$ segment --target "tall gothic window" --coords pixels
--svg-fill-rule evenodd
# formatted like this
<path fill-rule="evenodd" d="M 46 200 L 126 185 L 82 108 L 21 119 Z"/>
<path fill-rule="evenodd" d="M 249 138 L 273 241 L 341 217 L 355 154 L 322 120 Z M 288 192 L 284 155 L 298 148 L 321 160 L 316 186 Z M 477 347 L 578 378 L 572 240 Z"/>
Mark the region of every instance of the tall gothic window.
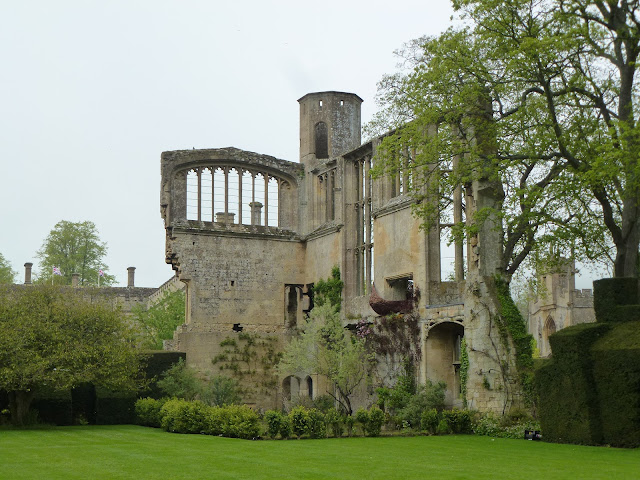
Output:
<path fill-rule="evenodd" d="M 315 146 L 316 158 L 320 159 L 324 159 L 328 158 L 328 130 L 327 125 L 323 122 L 318 122 L 315 127 Z"/>

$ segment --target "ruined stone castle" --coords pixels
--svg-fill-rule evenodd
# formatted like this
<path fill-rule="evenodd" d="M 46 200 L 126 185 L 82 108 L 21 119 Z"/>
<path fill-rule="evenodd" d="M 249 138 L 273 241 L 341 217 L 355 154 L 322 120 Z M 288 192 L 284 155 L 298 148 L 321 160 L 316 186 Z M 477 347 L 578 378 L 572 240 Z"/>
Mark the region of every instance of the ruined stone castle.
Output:
<path fill-rule="evenodd" d="M 413 200 L 408 194 L 409 168 L 374 180 L 370 175 L 380 138 L 361 143 L 361 99 L 356 94 L 331 91 L 308 94 L 298 100 L 300 107 L 300 158 L 298 163 L 233 148 L 172 151 L 162 153 L 161 210 L 166 229 L 166 258 L 186 287 L 186 320 L 167 347 L 187 353 L 187 364 L 209 372 L 223 340 L 242 331 L 276 338 L 282 346 L 312 307 L 312 285 L 330 276 L 332 268 L 338 265 L 344 282 L 342 315 L 345 325 L 361 319 L 374 320 L 376 305 L 401 305 L 412 291 L 420 326 L 421 358 L 417 379 L 447 382 L 446 402 L 450 406 L 460 406 L 460 342 L 464 335 L 469 351 L 470 366 L 466 398 L 470 408 L 503 412 L 517 399 L 509 396 L 515 374 L 511 371 L 508 348 L 500 347 L 497 330 L 487 318 L 493 306 L 486 304 L 487 281 L 497 270 L 501 237 L 490 218 L 476 235 L 446 251 L 441 240 L 454 223 L 473 217 L 473 212 L 496 201 L 490 186 L 480 182 L 456 191 L 450 220 L 424 230 L 412 213 Z M 291 395 L 317 396 L 329 387 L 313 372 L 278 380 L 277 397 L 261 406 L 272 408 Z M 452 263 L 449 275 L 443 268 Z"/>

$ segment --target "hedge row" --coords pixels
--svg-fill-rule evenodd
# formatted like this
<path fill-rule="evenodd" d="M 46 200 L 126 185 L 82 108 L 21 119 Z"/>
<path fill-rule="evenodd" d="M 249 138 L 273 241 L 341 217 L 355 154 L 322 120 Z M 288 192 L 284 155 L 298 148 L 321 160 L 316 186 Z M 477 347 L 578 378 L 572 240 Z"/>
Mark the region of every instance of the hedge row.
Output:
<path fill-rule="evenodd" d="M 141 425 L 162 428 L 166 431 L 177 433 L 198 433 L 236 438 L 251 439 L 258 437 L 260 432 L 260 420 L 259 415 L 248 407 L 235 405 L 222 407 L 215 407 L 209 406 L 199 401 L 188 401 L 180 399 L 159 399 L 145 398 L 137 400 L 135 408 L 137 423 Z"/>
<path fill-rule="evenodd" d="M 597 444 L 631 447 L 640 446 L 640 305 L 638 305 L 640 285 L 638 279 L 616 278 L 594 281 L 594 303 L 596 311 L 597 323 L 575 326 L 561 330 L 549 338 L 554 357 L 536 371 L 536 385 L 539 397 L 539 414 L 545 440 L 564 443 Z"/>

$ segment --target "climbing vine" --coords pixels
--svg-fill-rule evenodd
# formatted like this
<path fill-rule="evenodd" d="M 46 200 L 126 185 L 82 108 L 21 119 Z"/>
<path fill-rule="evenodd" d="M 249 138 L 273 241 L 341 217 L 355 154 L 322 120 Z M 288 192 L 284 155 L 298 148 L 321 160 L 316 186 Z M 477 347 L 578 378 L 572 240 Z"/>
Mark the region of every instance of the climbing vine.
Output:
<path fill-rule="evenodd" d="M 225 338 L 220 344 L 222 351 L 211 362 L 218 367 L 221 372 L 226 372 L 241 382 L 243 394 L 270 394 L 277 387 L 278 379 L 275 368 L 283 353 L 277 349 L 278 343 L 275 337 L 261 335 L 254 333 L 246 333 L 240 332 L 237 336 Z"/>
<path fill-rule="evenodd" d="M 467 384 L 469 373 L 469 357 L 466 344 L 466 340 L 462 338 L 460 351 L 460 371 L 461 391 L 461 395 L 463 402 L 464 408 L 467 408 Z"/>
<path fill-rule="evenodd" d="M 392 314 L 377 318 L 373 323 L 363 318 L 356 326 L 356 335 L 365 339 L 367 346 L 376 356 L 377 363 L 388 362 L 387 368 L 388 376 L 398 377 L 400 375 L 405 375 L 409 371 L 415 372 L 422 355 L 421 348 L 419 318 L 417 313 L 408 314 Z M 390 383 L 390 377 L 381 383 Z"/>
<path fill-rule="evenodd" d="M 533 367 L 533 359 L 532 336 L 528 334 L 525 321 L 510 294 L 509 288 L 509 284 L 499 277 L 497 277 L 495 282 L 499 307 L 499 311 L 497 317 L 495 318 L 503 345 L 508 353 L 510 349 L 509 337 L 511 339 L 515 348 L 515 361 L 526 404 L 530 405 L 533 404 L 534 394 L 532 369 Z"/>
<path fill-rule="evenodd" d="M 342 298 L 342 291 L 345 283 L 341 281 L 340 270 L 338 266 L 334 266 L 331 272 L 331 276 L 326 280 L 319 280 L 313 287 L 313 300 L 315 305 L 322 305 L 328 301 L 329 303 L 339 311 L 340 309 Z"/>

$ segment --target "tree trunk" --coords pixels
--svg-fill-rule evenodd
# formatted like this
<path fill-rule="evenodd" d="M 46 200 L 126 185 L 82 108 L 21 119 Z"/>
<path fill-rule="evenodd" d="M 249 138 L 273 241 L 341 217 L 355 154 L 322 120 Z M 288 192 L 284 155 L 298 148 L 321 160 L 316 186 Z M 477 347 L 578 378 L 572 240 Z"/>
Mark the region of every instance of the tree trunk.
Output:
<path fill-rule="evenodd" d="M 26 423 L 31 404 L 35 393 L 33 389 L 28 390 L 22 390 L 10 391 L 8 394 L 12 423 L 17 426 L 24 426 Z"/>

